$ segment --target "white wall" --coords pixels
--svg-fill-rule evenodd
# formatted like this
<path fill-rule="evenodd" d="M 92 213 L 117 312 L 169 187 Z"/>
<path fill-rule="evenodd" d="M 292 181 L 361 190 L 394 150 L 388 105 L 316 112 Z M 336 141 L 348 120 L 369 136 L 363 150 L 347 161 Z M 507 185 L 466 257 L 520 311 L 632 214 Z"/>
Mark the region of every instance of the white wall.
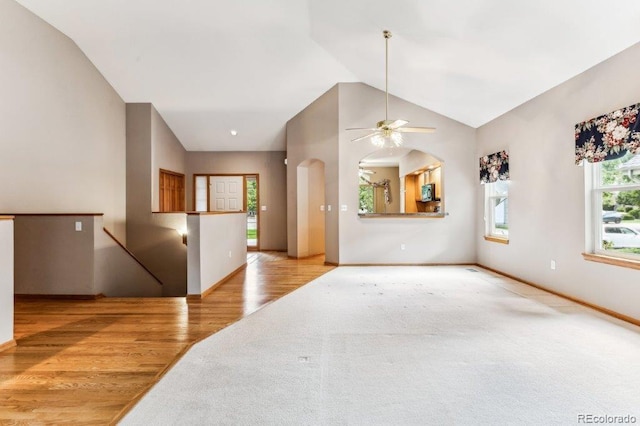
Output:
<path fill-rule="evenodd" d="M 402 118 L 408 120 L 412 126 L 437 127 L 435 134 L 404 134 L 404 146 L 428 153 L 444 161 L 443 189 L 445 210 L 449 215 L 444 218 L 358 218 L 358 161 L 377 149 L 367 140 L 351 142 L 358 134 L 344 129 L 354 127 L 370 127 L 384 117 L 384 92 L 361 83 L 344 83 L 339 85 L 339 176 L 340 206 L 347 205 L 347 211 L 340 211 L 340 264 L 369 263 L 425 264 L 432 263 L 474 263 L 476 259 L 475 218 L 477 192 L 475 188 L 477 169 L 475 154 L 475 129 L 390 95 L 389 103 L 390 119 Z M 401 250 L 401 244 L 405 245 L 406 250 Z"/>
<path fill-rule="evenodd" d="M 584 169 L 574 164 L 574 124 L 635 103 L 640 102 L 640 81 L 637 70 L 640 59 L 640 43 L 623 52 L 528 102 L 478 129 L 478 145 L 476 158 L 507 148 L 510 155 L 509 226 L 509 245 L 486 242 L 482 237 L 484 226 L 482 220 L 482 188 L 476 176 L 474 184 L 478 200 L 476 204 L 476 241 L 479 263 L 551 289 L 640 320 L 640 285 L 640 271 L 585 261 L 581 255 L 585 250 L 585 195 Z M 550 260 L 556 260 L 557 270 L 550 270 Z"/>
<path fill-rule="evenodd" d="M 0 92 L 2 96 L 0 103 L 0 151 L 0 211 L 17 213 L 52 212 L 79 212 L 104 213 L 106 226 L 121 239 L 125 238 L 125 103 L 73 41 L 13 1 L 1 1 L 0 6 Z"/>
<path fill-rule="evenodd" d="M 247 248 L 246 241 L 246 213 L 207 213 L 189 214 L 187 218 L 188 240 L 188 259 L 187 290 L 189 295 L 200 295 L 219 282 L 246 263 Z"/>
<path fill-rule="evenodd" d="M 6 343 L 11 342 L 14 338 L 14 274 L 13 223 L 12 219 L 0 217 L 0 346 Z"/>

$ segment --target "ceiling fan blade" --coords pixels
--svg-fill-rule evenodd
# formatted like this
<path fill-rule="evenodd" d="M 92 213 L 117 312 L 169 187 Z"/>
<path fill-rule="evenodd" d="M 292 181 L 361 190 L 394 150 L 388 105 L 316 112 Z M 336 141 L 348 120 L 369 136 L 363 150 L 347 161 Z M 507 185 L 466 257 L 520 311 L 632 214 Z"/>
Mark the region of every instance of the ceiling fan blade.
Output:
<path fill-rule="evenodd" d="M 353 139 L 352 138 L 352 142 L 354 142 L 359 141 L 364 139 L 369 138 L 377 134 L 379 134 L 379 132 L 374 132 L 369 134 Z"/>
<path fill-rule="evenodd" d="M 427 127 L 400 127 L 402 128 L 395 129 L 395 131 L 403 133 L 433 133 L 437 130 L 435 128 Z"/>
<path fill-rule="evenodd" d="M 408 123 L 408 121 L 400 119 L 398 119 L 388 124 L 387 127 L 391 129 L 396 129 Z"/>
<path fill-rule="evenodd" d="M 361 130 L 376 131 L 380 129 L 376 128 L 346 128 L 345 130 L 349 131 L 354 130 Z"/>

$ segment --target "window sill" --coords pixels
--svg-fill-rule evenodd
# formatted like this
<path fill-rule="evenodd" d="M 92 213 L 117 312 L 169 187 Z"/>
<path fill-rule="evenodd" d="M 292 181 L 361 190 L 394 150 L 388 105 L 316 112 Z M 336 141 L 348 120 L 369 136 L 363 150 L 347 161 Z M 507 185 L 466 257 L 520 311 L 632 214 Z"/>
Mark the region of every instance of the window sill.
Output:
<path fill-rule="evenodd" d="M 504 244 L 509 244 L 509 240 L 508 238 L 492 236 L 484 236 L 484 239 L 487 241 L 499 243 Z"/>
<path fill-rule="evenodd" d="M 640 261 L 633 260 L 622 258 L 589 253 L 582 253 L 584 260 L 607 264 L 640 270 Z"/>

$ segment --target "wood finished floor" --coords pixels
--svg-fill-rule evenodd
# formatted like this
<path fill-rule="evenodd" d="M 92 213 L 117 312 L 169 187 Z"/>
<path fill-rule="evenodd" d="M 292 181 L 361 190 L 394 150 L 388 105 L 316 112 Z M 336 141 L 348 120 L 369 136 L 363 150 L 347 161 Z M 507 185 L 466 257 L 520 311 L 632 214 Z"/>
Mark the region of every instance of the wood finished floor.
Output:
<path fill-rule="evenodd" d="M 108 424 L 116 422 L 182 355 L 192 345 L 334 268 L 323 264 L 323 257 L 298 260 L 287 259 L 284 253 L 252 252 L 248 255 L 248 266 L 201 301 L 187 303 L 185 298 L 107 298 L 91 301 L 17 299 L 15 305 L 15 337 L 19 346 L 0 353 L 0 424 Z"/>

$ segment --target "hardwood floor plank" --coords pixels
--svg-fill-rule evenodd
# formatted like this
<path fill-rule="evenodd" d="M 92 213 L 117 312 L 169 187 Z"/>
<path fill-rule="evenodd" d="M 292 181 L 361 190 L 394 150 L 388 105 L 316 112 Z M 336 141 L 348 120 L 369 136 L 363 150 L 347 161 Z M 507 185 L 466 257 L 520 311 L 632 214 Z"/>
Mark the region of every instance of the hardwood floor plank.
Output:
<path fill-rule="evenodd" d="M 67 423 L 108 424 L 116 422 L 184 353 L 194 343 L 207 337 L 334 268 L 324 265 L 322 256 L 301 260 L 288 259 L 286 253 L 272 252 L 251 252 L 248 256 L 248 266 L 201 300 L 187 303 L 186 298 L 106 298 L 94 300 L 66 300 L 18 299 L 15 303 L 15 335 L 18 345 L 0 353 L 0 424 L 63 424 Z"/>

